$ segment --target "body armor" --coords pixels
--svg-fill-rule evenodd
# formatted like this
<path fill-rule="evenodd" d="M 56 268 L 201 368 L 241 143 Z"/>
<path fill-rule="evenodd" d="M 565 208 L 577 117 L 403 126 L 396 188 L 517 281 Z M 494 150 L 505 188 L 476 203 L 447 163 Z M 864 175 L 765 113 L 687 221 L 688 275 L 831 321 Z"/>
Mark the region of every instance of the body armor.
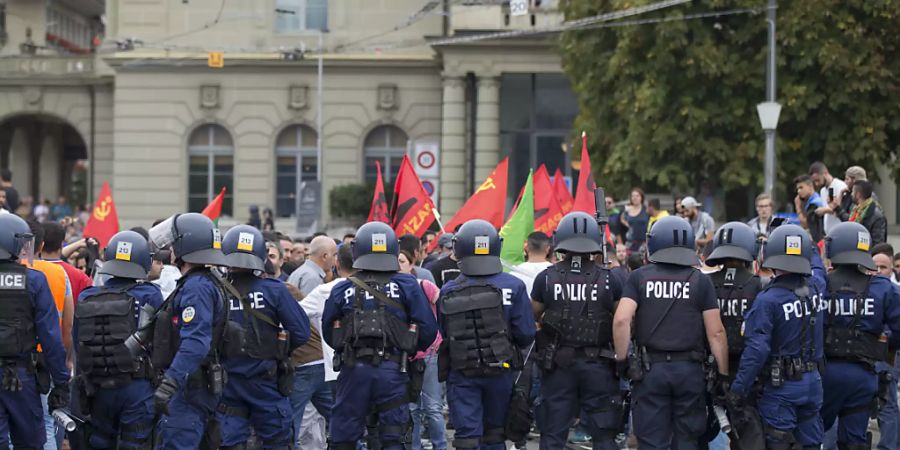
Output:
<path fill-rule="evenodd" d="M 496 375 L 505 369 L 516 369 L 522 364 L 519 360 L 520 354 L 513 343 L 503 311 L 503 293 L 496 287 L 486 284 L 469 284 L 448 293 L 440 305 L 446 326 L 445 344 L 448 349 L 450 369 L 460 371 L 463 375 L 472 377 Z"/>
<path fill-rule="evenodd" d="M 542 332 L 546 331 L 551 339 L 558 339 L 558 347 L 581 348 L 591 354 L 610 349 L 612 338 L 612 313 L 602 306 L 602 301 L 608 293 L 609 272 L 595 267 L 593 272 L 570 272 L 555 265 L 555 269 L 548 272 L 547 286 L 562 285 L 565 299 L 560 307 L 551 308 L 544 313 L 542 321 Z M 572 301 L 571 294 L 568 290 L 568 286 L 586 286 L 580 304 Z M 596 300 L 588 298 L 595 284 L 598 292 Z"/>
<path fill-rule="evenodd" d="M 742 329 L 744 320 L 743 313 L 749 309 L 761 289 L 760 278 L 745 268 L 724 268 L 710 276 L 716 290 L 716 294 L 722 315 L 722 321 L 726 332 L 729 355 L 732 360 L 739 360 L 745 346 Z"/>
<path fill-rule="evenodd" d="M 367 279 L 365 282 L 366 290 L 356 286 L 352 311 L 344 315 L 339 327 L 333 330 L 333 338 L 338 344 L 343 366 L 351 366 L 360 357 L 377 366 L 382 360 L 386 359 L 401 363 L 401 353 L 414 354 L 416 350 L 416 333 L 411 327 L 386 309 L 386 302 L 405 310 L 402 304 L 386 296 L 382 290 L 384 280 Z M 364 305 L 367 290 L 375 303 L 375 309 L 365 309 Z"/>
<path fill-rule="evenodd" d="M 274 326 L 275 320 L 261 311 L 253 310 L 247 298 L 253 282 L 257 278 L 252 275 L 242 275 L 234 278 L 233 285 L 241 296 L 240 301 L 243 309 L 242 323 L 230 319 L 226 325 L 225 348 L 225 354 L 227 358 L 242 357 L 260 360 L 279 360 L 284 358 L 287 353 L 286 340 L 279 341 L 278 336 L 281 329 Z M 269 317 L 269 320 L 262 320 L 258 315 Z"/>
<path fill-rule="evenodd" d="M 875 362 L 884 360 L 887 354 L 887 343 L 881 339 L 881 335 L 863 331 L 860 327 L 864 305 L 864 301 L 857 301 L 851 322 L 845 326 L 836 324 L 829 324 L 825 334 L 825 354 L 827 358 L 834 360 L 841 360 L 862 363 L 874 370 Z M 848 276 L 838 270 L 830 275 L 829 287 L 840 286 L 835 290 L 830 290 L 829 295 L 832 302 L 836 301 L 841 293 L 851 293 L 854 299 L 865 299 L 868 294 L 868 290 L 872 277 L 858 273 L 853 273 Z"/>
<path fill-rule="evenodd" d="M 144 358 L 135 359 L 123 342 L 137 330 L 136 316 L 137 312 L 137 300 L 126 291 L 135 285 L 131 284 L 122 288 L 112 289 L 104 288 L 97 293 L 84 298 L 78 302 L 75 313 L 79 325 L 77 346 L 78 368 L 91 382 L 102 388 L 116 388 L 126 385 L 134 376 L 144 376 Z"/>
<path fill-rule="evenodd" d="M 7 262 L 0 265 L 0 360 L 13 360 L 18 359 L 24 354 L 34 352 L 37 344 L 37 339 L 33 306 L 29 298 L 27 288 L 27 268 L 15 263 Z"/>

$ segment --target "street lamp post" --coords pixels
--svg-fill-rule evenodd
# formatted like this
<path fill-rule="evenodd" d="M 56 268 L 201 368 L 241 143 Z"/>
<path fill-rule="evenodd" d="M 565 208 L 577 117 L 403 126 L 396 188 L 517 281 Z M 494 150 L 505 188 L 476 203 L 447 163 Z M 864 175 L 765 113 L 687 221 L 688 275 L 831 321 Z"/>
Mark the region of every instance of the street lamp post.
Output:
<path fill-rule="evenodd" d="M 768 36 L 768 46 L 766 92 L 766 102 L 757 105 L 760 122 L 766 136 L 764 164 L 764 191 L 774 196 L 774 189 L 776 173 L 776 150 L 775 146 L 776 130 L 781 105 L 777 103 L 775 98 L 776 90 L 776 44 L 775 40 L 776 30 L 776 0 L 769 0 L 767 10 Z"/>

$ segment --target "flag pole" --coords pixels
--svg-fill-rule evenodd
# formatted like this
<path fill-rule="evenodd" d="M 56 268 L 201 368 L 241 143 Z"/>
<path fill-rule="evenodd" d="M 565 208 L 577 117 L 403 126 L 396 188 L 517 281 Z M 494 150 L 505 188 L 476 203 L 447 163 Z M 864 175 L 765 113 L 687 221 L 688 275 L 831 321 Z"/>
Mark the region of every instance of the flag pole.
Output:
<path fill-rule="evenodd" d="M 439 226 L 441 233 L 445 233 L 445 230 L 443 226 L 440 218 L 441 216 L 437 209 L 436 210 L 436 206 L 432 211 L 435 216 L 435 219 Z"/>

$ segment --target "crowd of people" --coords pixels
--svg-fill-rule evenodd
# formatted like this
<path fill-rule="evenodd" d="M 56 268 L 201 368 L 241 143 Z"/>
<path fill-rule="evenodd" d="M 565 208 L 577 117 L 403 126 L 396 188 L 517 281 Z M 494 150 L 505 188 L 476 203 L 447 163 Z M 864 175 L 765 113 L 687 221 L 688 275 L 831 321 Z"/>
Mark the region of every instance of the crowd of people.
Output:
<path fill-rule="evenodd" d="M 882 449 L 900 449 L 900 417 L 893 363 L 894 334 L 900 330 L 900 257 L 887 242 L 885 218 L 862 167 L 849 167 L 842 182 L 818 162 L 796 180 L 795 217 L 775 215 L 772 195 L 757 195 L 753 220 L 719 225 L 694 197 L 677 198 L 671 211 L 636 187 L 620 210 L 613 197 L 606 197 L 610 237 L 589 213 L 567 213 L 553 235 L 531 232 L 523 247 L 525 262 L 503 267 L 498 231 L 486 221 L 470 220 L 453 233 L 396 236 L 388 225 L 373 221 L 338 239 L 321 232 L 300 240 L 275 230 L 269 213 L 220 233 L 211 220 L 197 213 L 180 214 L 117 234 L 106 244 L 80 237 L 72 209 L 0 215 L 0 337 L 2 370 L 0 434 L 15 448 L 98 448 L 431 449 L 462 448 L 500 450 L 508 439 L 521 448 L 528 438 L 539 439 L 541 448 L 652 449 L 732 448 L 867 448 L 868 414 L 878 414 Z M 7 210 L 17 196 L 9 172 L 0 171 Z M 716 407 L 726 408 L 735 434 L 718 419 Z M 28 298 L 33 308 L 14 307 L 16 298 Z"/>

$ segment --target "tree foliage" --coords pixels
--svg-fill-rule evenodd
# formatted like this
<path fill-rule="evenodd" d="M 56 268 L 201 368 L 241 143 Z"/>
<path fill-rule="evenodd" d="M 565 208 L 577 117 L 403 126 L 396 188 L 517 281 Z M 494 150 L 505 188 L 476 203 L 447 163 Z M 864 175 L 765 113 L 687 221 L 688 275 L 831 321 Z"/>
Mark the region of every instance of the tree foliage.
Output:
<path fill-rule="evenodd" d="M 703 178 L 729 189 L 746 188 L 756 191 L 763 185 L 764 138 L 754 106 L 765 99 L 765 69 L 767 41 L 766 0 L 695 0 L 691 3 L 639 17 L 674 17 L 718 10 L 760 8 L 758 13 L 564 32 L 560 42 L 564 67 L 579 98 L 580 112 L 574 129 L 588 131 L 595 170 L 607 186 L 625 189 L 636 183 L 678 192 L 696 188 Z M 780 0 L 777 12 L 777 99 L 783 106 L 778 128 L 778 179 L 785 187 L 795 175 L 806 172 L 811 161 L 823 159 L 839 177 L 848 165 L 861 165 L 874 175 L 876 166 L 887 165 L 893 176 L 900 172 L 895 156 L 900 150 L 900 0 Z M 649 3 L 654 0 L 562 0 L 567 21 Z"/>

